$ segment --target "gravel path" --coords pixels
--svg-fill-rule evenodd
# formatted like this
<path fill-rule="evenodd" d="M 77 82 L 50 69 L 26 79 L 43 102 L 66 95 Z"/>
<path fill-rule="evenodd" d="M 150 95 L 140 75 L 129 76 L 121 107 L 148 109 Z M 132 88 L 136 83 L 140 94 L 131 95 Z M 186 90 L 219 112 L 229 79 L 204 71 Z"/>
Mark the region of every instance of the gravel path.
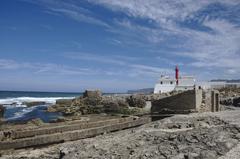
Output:
<path fill-rule="evenodd" d="M 176 115 L 176 116 L 147 124 L 140 127 L 103 135 L 92 138 L 71 142 L 34 150 L 32 149 L 14 151 L 16 152 L 12 155 L 2 156 L 2 158 L 58 158 L 62 158 L 66 159 L 71 158 L 75 159 L 80 158 L 101 158 L 118 159 L 138 158 L 142 159 L 147 158 L 166 159 L 164 158 L 181 159 L 189 158 L 204 159 L 215 159 L 213 158 L 229 159 L 240 158 L 240 109 L 239 109 L 214 113 L 207 113 L 184 115 Z"/>

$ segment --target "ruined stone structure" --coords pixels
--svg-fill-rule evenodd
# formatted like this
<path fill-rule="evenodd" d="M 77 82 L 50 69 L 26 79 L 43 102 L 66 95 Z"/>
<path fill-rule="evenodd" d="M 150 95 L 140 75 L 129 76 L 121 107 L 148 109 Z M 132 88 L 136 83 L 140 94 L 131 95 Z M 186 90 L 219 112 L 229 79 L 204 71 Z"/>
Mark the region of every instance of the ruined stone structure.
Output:
<path fill-rule="evenodd" d="M 41 127 L 33 129 L 28 129 L 26 128 L 21 130 L 15 129 L 17 130 L 6 130 L 0 131 L 0 150 L 10 149 L 14 149 L 28 147 L 44 145 L 56 143 L 62 143 L 60 142 L 71 141 L 91 137 L 105 133 L 124 129 L 141 125 L 147 123 L 151 121 L 149 117 L 144 117 L 140 118 L 134 117 L 124 117 L 126 118 L 113 119 L 102 121 L 93 122 L 81 121 L 77 121 L 65 123 L 61 125 L 56 125 L 52 124 L 46 127 Z"/>
<path fill-rule="evenodd" d="M 153 113 L 171 113 L 175 114 L 180 113 L 201 112 L 211 111 L 213 112 L 222 110 L 221 109 L 219 102 L 219 92 L 214 90 L 215 91 L 206 91 L 206 92 L 201 89 L 196 89 L 194 90 L 184 91 L 184 92 L 158 100 L 152 102 L 152 106 L 151 111 Z"/>
<path fill-rule="evenodd" d="M 83 94 L 84 99 L 85 97 L 94 98 L 101 97 L 102 96 L 102 92 L 99 90 L 86 90 Z"/>
<path fill-rule="evenodd" d="M 205 112 L 209 111 L 214 112 L 223 110 L 223 107 L 221 107 L 220 102 L 219 91 L 215 90 L 210 90 L 212 91 L 208 91 L 204 92 L 203 97 L 204 95 L 203 104 L 202 102 L 201 112 Z"/>

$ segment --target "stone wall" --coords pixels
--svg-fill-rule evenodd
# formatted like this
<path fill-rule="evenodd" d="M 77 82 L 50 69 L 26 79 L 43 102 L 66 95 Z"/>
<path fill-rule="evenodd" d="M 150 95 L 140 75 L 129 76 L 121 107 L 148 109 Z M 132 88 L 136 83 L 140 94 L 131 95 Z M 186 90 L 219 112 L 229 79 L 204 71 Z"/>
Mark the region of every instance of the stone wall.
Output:
<path fill-rule="evenodd" d="M 219 96 L 219 92 L 220 91 L 214 90 L 212 91 L 211 92 L 211 111 L 213 112 L 220 111 L 221 110 Z"/>
<path fill-rule="evenodd" d="M 220 102 L 219 91 L 215 90 L 206 90 L 205 92 L 204 90 L 203 97 L 203 102 L 199 111 L 200 112 L 210 112 L 208 111 L 214 112 L 223 110 L 223 108 L 220 104 Z"/>
<path fill-rule="evenodd" d="M 131 118 L 131 117 L 126 120 L 122 122 L 123 121 L 119 121 L 109 124 L 105 124 L 101 126 L 93 127 L 85 129 L 79 129 L 72 131 L 66 131 L 53 133 L 49 134 L 39 135 L 32 137 L 23 138 L 14 140 L 4 141 L 0 142 L 0 150 L 13 149 L 42 145 L 49 144 L 58 143 L 66 141 L 70 141 L 91 137 L 102 134 L 106 132 L 108 132 L 120 130 L 145 124 L 151 121 L 149 117 L 137 118 Z"/>
<path fill-rule="evenodd" d="M 191 90 L 180 93 L 175 95 L 158 100 L 152 102 L 152 113 L 161 112 L 164 110 L 167 110 L 177 112 L 185 112 L 185 111 L 189 112 L 194 111 L 198 111 L 200 108 L 202 101 L 202 91 L 201 89 L 199 90 Z"/>
<path fill-rule="evenodd" d="M 102 96 L 102 92 L 99 90 L 86 90 L 83 94 L 84 99 L 86 97 L 92 98 L 101 97 Z"/>

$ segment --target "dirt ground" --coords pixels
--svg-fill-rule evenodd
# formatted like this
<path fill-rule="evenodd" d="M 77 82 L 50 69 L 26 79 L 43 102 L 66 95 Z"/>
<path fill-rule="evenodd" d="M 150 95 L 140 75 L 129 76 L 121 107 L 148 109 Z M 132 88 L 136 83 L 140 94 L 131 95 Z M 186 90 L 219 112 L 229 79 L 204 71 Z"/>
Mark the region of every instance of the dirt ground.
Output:
<path fill-rule="evenodd" d="M 35 159 L 38 158 L 45 158 L 56 159 L 61 158 L 65 159 L 90 158 L 101 159 L 99 158 L 120 159 L 136 158 L 143 159 L 147 158 L 162 159 L 168 158 L 175 159 L 212 159 L 216 158 L 227 159 L 238 159 L 240 155 L 240 109 L 236 108 L 235 110 L 231 110 L 213 113 L 207 113 L 184 115 L 177 115 L 172 117 L 149 123 L 140 127 L 130 129 L 112 133 L 106 134 L 92 138 L 85 139 L 36 149 L 30 149 L 18 150 L 10 155 L 4 155 L 0 158 L 22 158 L 20 159 L 29 158 Z"/>

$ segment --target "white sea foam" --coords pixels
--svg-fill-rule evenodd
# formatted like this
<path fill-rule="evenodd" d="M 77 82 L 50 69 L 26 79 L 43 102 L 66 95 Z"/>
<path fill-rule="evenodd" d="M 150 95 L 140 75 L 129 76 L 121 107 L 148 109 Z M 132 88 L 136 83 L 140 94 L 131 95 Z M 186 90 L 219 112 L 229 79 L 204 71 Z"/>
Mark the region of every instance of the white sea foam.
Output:
<path fill-rule="evenodd" d="M 3 104 L 9 106 L 21 106 L 21 107 L 25 105 L 21 105 L 25 102 L 43 101 L 49 104 L 55 104 L 56 102 L 56 100 L 61 99 L 72 99 L 76 97 L 18 97 L 16 98 L 12 98 L 0 99 L 0 104 Z"/>
<path fill-rule="evenodd" d="M 14 116 L 13 116 L 9 118 L 6 119 L 8 120 L 12 120 L 23 117 L 28 113 L 34 111 L 32 110 L 37 109 L 37 106 L 33 106 L 35 107 L 24 108 L 21 110 L 14 113 Z"/>

